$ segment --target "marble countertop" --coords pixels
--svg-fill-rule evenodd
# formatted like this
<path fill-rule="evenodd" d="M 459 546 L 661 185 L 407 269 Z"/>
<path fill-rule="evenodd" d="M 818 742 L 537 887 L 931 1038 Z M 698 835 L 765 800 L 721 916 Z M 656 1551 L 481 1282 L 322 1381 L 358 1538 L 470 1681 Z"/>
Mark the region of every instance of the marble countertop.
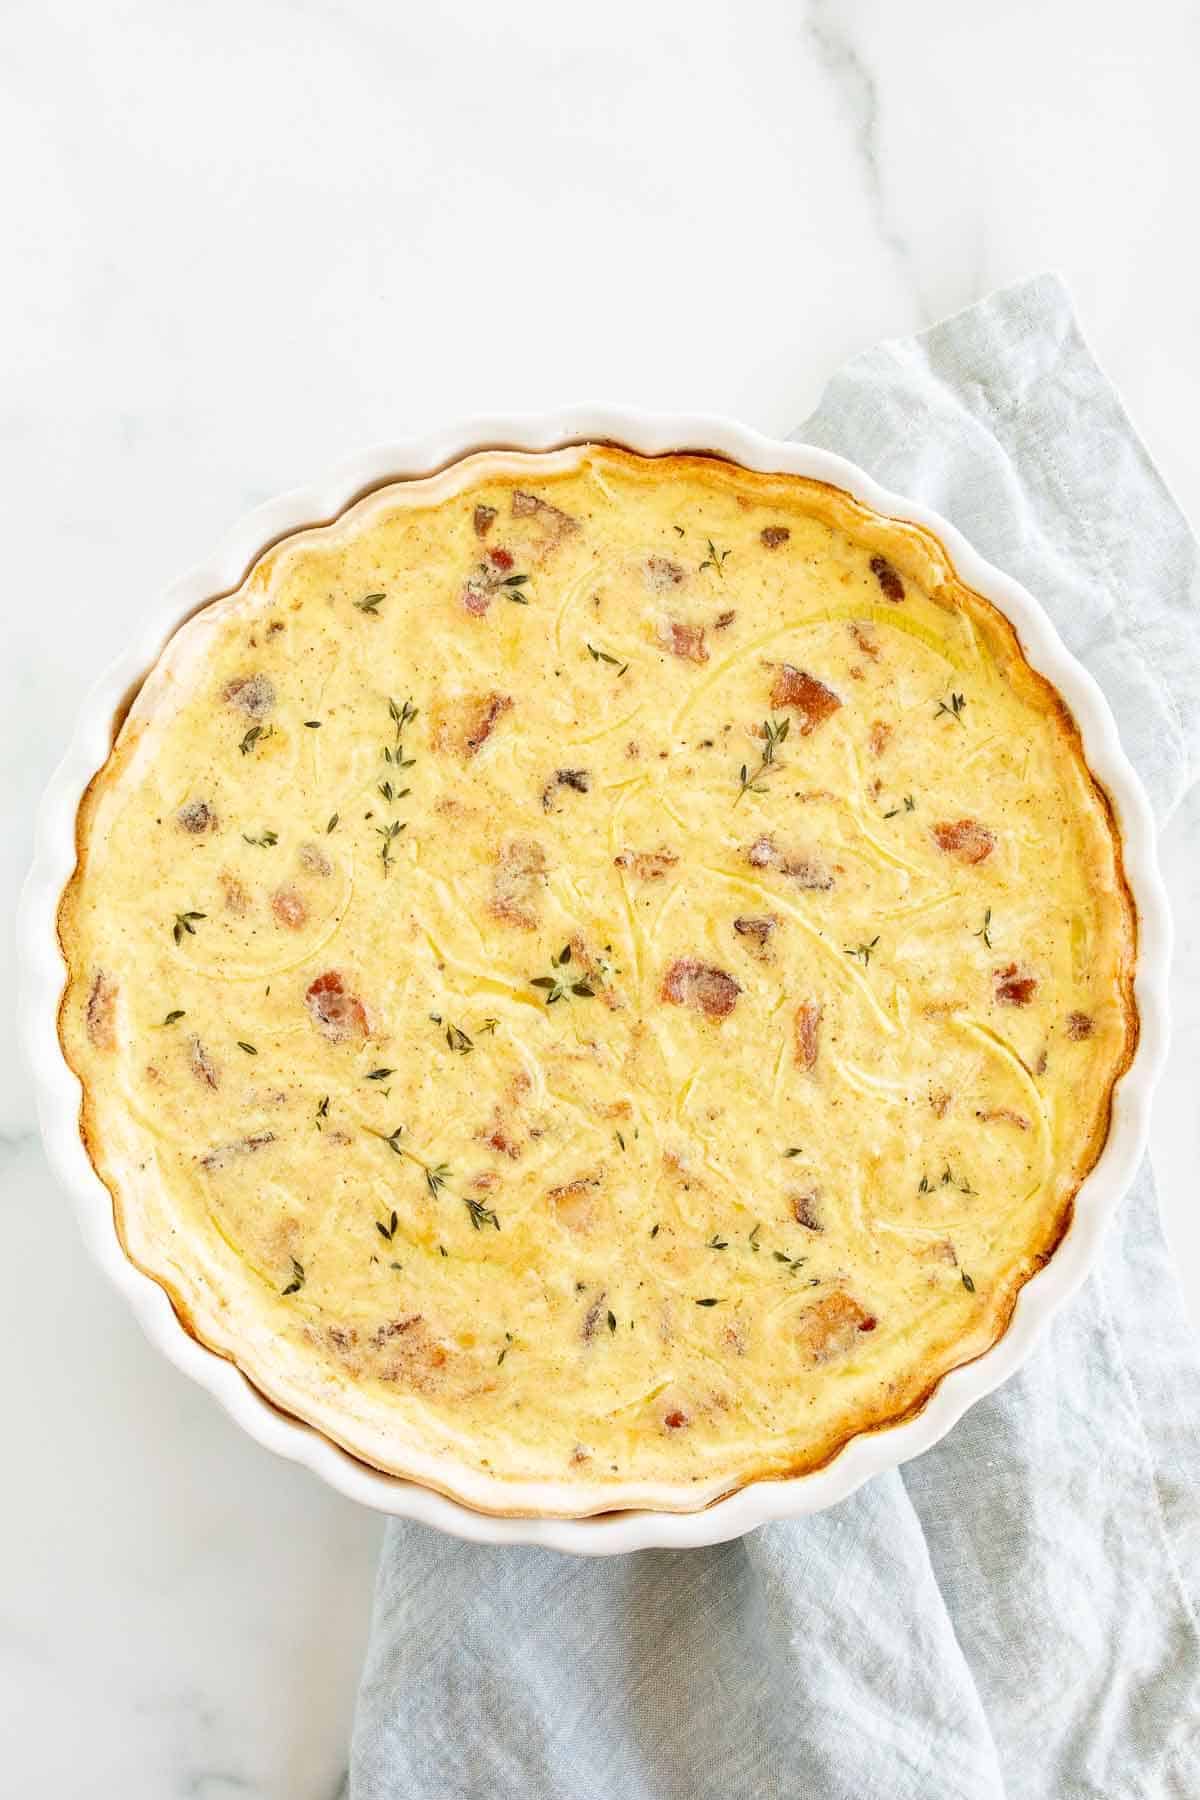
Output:
<path fill-rule="evenodd" d="M 478 410 L 535 408 L 582 398 L 731 413 L 770 432 L 793 428 L 839 361 L 881 336 L 908 333 L 1015 277 L 1054 266 L 1072 283 L 1083 324 L 1185 508 L 1200 518 L 1193 186 L 1200 14 L 1169 0 L 1079 7 L 857 3 L 525 5 L 498 11 L 460 0 L 410 10 L 375 0 L 212 0 L 203 8 L 17 0 L 0 69 L 0 143 L 10 175 L 0 307 L 0 462 L 9 511 L 3 777 L 7 828 L 0 874 L 10 912 L 28 857 L 32 812 L 88 682 L 159 590 L 252 503 L 307 479 L 353 449 Z M 31 1094 L 8 1031 L 0 1048 L 1 1328 L 6 1436 L 0 1617 L 0 1724 L 7 1790 L 55 1800 L 330 1800 L 338 1790 L 381 1524 L 251 1443 L 150 1348 L 84 1253 L 36 1138 Z M 1153 1151 L 1191 1311 L 1200 1323 L 1200 1229 L 1193 1197 L 1200 1152 L 1200 951 L 1187 928 L 1200 900 L 1200 795 L 1166 829 L 1162 854 L 1179 924 L 1174 1055 L 1157 1105 Z"/>

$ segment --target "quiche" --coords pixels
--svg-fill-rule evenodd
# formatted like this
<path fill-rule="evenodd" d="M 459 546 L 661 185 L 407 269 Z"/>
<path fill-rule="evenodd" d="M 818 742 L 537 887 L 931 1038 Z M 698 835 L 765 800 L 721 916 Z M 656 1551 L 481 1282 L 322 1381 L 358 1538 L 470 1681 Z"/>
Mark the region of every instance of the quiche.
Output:
<path fill-rule="evenodd" d="M 183 1325 L 280 1407 L 365 1461 L 493 1512 L 578 1515 L 619 1507 L 695 1510 L 751 1481 L 814 1471 L 855 1436 L 910 1416 L 947 1371 L 989 1349 L 1070 1223 L 1074 1196 L 1105 1143 L 1113 1088 L 1133 1053 L 1136 926 L 1115 822 L 1068 711 L 994 606 L 961 584 L 938 541 L 821 483 L 694 454 L 655 458 L 589 444 L 542 455 L 489 452 L 371 494 L 331 524 L 290 535 L 175 633 L 134 699 L 79 813 L 77 867 L 61 902 L 63 1049 L 82 1086 L 81 1128 L 128 1257 L 166 1290 Z"/>

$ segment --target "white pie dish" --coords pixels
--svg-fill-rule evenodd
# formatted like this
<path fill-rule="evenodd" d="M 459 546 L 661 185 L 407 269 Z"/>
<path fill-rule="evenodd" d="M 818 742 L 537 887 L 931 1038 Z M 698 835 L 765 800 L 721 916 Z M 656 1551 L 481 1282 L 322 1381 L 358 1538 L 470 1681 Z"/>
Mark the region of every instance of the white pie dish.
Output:
<path fill-rule="evenodd" d="M 409 1516 L 475 1542 L 536 1544 L 588 1554 L 707 1544 L 735 1537 L 768 1519 L 816 1511 L 845 1497 L 866 1479 L 919 1453 L 943 1436 L 971 1403 L 993 1389 L 1024 1361 L 1049 1317 L 1083 1280 L 1144 1148 L 1153 1084 L 1165 1054 L 1169 920 L 1156 864 L 1153 825 L 1144 793 L 1119 744 L 1113 717 L 1098 687 L 1067 651 L 1041 608 L 1022 588 L 980 559 L 946 521 L 882 489 L 853 465 L 820 449 L 768 439 L 727 420 L 583 408 L 550 415 L 472 420 L 419 442 L 364 451 L 316 486 L 282 497 L 248 515 L 205 563 L 172 586 L 136 641 L 100 679 L 85 702 L 71 747 L 45 795 L 20 921 L 23 967 L 22 1022 L 48 1155 L 75 1201 L 87 1243 L 129 1301 L 151 1340 L 198 1381 L 261 1443 L 308 1466 L 341 1492 L 385 1512 Z M 111 748 L 115 719 L 178 625 L 214 597 L 233 590 L 266 546 L 298 529 L 331 520 L 366 492 L 391 481 L 425 476 L 475 450 L 503 447 L 539 452 L 590 439 L 607 440 L 647 455 L 688 449 L 716 452 L 754 469 L 793 472 L 837 486 L 879 513 L 921 524 L 943 543 L 961 578 L 1000 608 L 1017 628 L 1028 661 L 1057 686 L 1080 726 L 1088 762 L 1112 800 L 1122 838 L 1126 875 L 1139 914 L 1136 1000 L 1140 1016 L 1138 1052 L 1115 1091 L 1109 1136 L 1102 1155 L 1077 1195 L 1073 1224 L 1046 1269 L 1026 1285 L 1005 1335 L 985 1355 L 947 1375 L 922 1411 L 899 1425 L 855 1438 L 827 1467 L 799 1478 L 757 1482 L 697 1513 L 616 1512 L 578 1520 L 484 1515 L 426 1488 L 369 1468 L 270 1404 L 231 1363 L 200 1345 L 179 1323 L 163 1290 L 128 1261 L 115 1230 L 110 1196 L 89 1162 L 78 1131 L 80 1088 L 62 1055 L 55 1021 L 66 973 L 56 935 L 56 905 L 75 862 L 75 817 L 82 793 Z"/>

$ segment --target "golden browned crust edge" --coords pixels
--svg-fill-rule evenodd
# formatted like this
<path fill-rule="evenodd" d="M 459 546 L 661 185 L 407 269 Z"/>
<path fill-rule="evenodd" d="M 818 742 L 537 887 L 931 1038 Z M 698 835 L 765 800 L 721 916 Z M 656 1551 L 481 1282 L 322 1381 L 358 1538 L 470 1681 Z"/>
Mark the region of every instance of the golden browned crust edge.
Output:
<path fill-rule="evenodd" d="M 56 908 L 56 936 L 67 974 L 57 1013 L 57 1033 L 64 1060 L 80 1082 L 79 1131 L 89 1161 L 111 1196 L 114 1227 L 125 1257 L 165 1292 L 181 1328 L 201 1347 L 237 1368 L 255 1394 L 276 1413 L 324 1437 L 363 1468 L 414 1482 L 486 1517 L 596 1517 L 632 1509 L 700 1513 L 756 1482 L 794 1479 L 826 1469 L 853 1440 L 910 1422 L 924 1411 L 948 1374 L 989 1354 L 1008 1332 L 1021 1290 L 1050 1260 L 1071 1229 L 1077 1194 L 1103 1153 L 1110 1132 L 1115 1087 L 1134 1059 L 1141 1027 L 1134 995 L 1139 925 L 1136 904 L 1126 874 L 1122 837 L 1111 798 L 1088 764 L 1078 723 L 1056 686 L 1029 663 L 1016 628 L 1000 607 L 960 579 L 947 549 L 929 528 L 877 513 L 834 484 L 792 473 L 756 471 L 720 453 L 676 452 L 647 456 L 598 440 L 603 455 L 645 480 L 665 471 L 696 472 L 743 492 L 749 484 L 765 503 L 773 490 L 821 497 L 818 515 L 887 547 L 902 571 L 918 550 L 927 564 L 917 579 L 937 603 L 966 610 L 987 631 L 1000 661 L 1019 673 L 1032 702 L 1052 720 L 1067 758 L 1082 772 L 1105 820 L 1126 927 L 1119 996 L 1125 1028 L 1123 1053 L 1110 1078 L 1090 1141 L 1055 1214 L 992 1310 L 994 1329 L 988 1341 L 968 1356 L 948 1357 L 961 1334 L 927 1357 L 902 1393 L 833 1426 L 818 1445 L 781 1467 L 763 1465 L 697 1504 L 680 1484 L 679 1505 L 613 1504 L 613 1496 L 589 1511 L 485 1504 L 453 1485 L 371 1457 L 270 1394 L 237 1355 L 206 1334 L 175 1285 L 131 1252 L 118 1187 L 104 1172 L 101 1142 L 83 1075 L 71 1059 L 64 1028 L 64 1014 L 81 974 L 70 948 L 71 918 L 86 866 L 86 830 L 101 791 L 114 780 L 135 739 L 121 743 L 122 728 L 150 670 L 124 698 L 113 720 L 111 752 L 85 788 L 75 820 L 75 864 Z M 404 482 L 384 481 L 363 490 L 335 516 L 288 532 L 266 544 L 247 568 L 245 581 L 275 547 L 304 531 L 332 526 L 369 495 Z M 180 621 L 158 657 L 189 620 L 239 589 L 216 595 Z M 561 477 L 539 475 L 539 485 Z"/>

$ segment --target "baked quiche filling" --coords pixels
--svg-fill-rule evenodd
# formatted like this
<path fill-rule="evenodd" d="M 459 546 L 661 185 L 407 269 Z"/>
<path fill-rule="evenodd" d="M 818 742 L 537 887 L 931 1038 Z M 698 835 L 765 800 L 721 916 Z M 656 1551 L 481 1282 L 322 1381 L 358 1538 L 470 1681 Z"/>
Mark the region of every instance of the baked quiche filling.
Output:
<path fill-rule="evenodd" d="M 817 1468 L 857 1432 L 898 1420 L 1004 1331 L 1020 1287 L 1051 1255 L 1107 1132 L 1112 1090 L 1134 1047 L 1134 922 L 1114 825 L 1067 712 L 994 607 L 961 585 L 936 541 L 817 483 L 692 455 L 651 459 L 588 445 L 543 456 L 491 452 L 368 497 L 332 525 L 290 536 L 174 636 L 140 691 L 80 812 L 78 867 L 62 903 L 64 1048 L 83 1085 L 83 1132 L 130 1258 L 167 1290 L 184 1324 L 277 1402 L 364 1460 L 493 1510 L 577 1513 L 626 1504 L 690 1510 L 747 1482 Z"/>

